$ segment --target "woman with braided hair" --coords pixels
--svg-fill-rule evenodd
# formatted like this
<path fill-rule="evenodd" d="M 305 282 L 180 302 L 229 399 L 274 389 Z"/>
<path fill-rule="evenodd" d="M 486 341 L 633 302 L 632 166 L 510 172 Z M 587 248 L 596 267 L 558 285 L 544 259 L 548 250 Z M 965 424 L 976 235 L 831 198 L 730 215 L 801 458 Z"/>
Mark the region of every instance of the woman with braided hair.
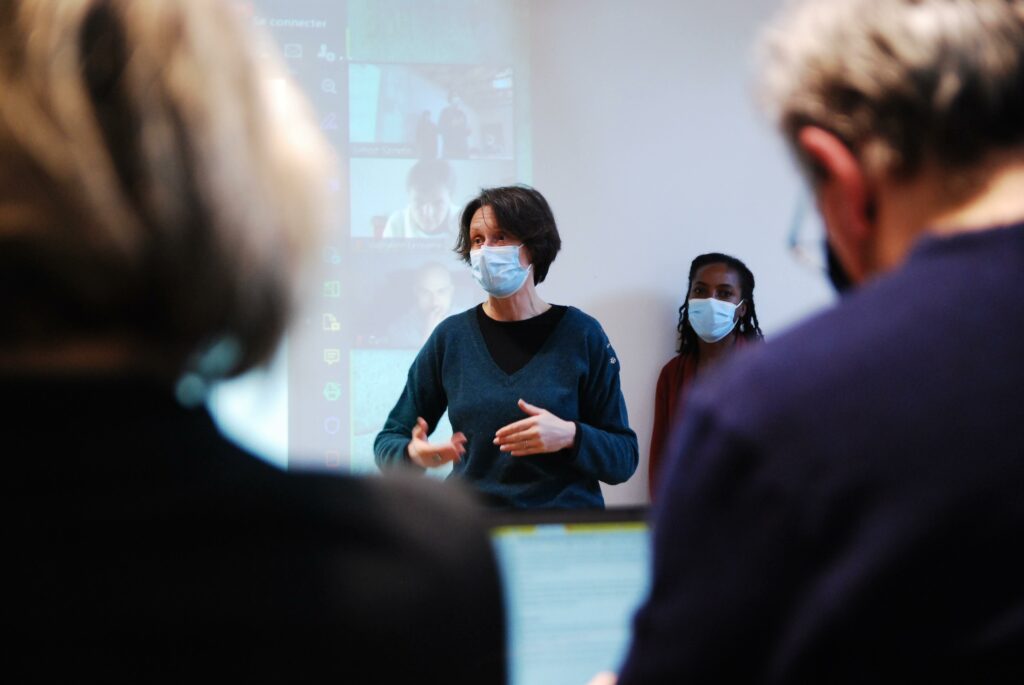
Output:
<path fill-rule="evenodd" d="M 705 373 L 735 349 L 764 339 L 758 323 L 753 295 L 755 280 L 749 268 L 740 259 L 720 253 L 701 254 L 693 260 L 690 267 L 686 299 L 680 308 L 677 328 L 679 337 L 678 354 L 661 369 L 656 388 L 654 424 L 651 441 L 649 464 L 649 488 L 653 500 L 661 467 L 660 460 L 671 426 L 680 419 L 686 392 L 698 376 Z"/>

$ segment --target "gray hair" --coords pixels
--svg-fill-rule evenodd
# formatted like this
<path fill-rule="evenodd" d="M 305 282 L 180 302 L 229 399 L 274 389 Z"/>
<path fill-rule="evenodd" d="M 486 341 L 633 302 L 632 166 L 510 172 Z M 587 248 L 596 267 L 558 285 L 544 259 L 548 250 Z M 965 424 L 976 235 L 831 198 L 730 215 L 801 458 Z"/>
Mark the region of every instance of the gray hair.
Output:
<path fill-rule="evenodd" d="M 237 341 L 242 352 L 227 373 L 237 373 L 266 359 L 277 345 L 293 303 L 296 273 L 318 240 L 326 214 L 326 184 L 333 160 L 313 119 L 263 37 L 229 3 L 218 0 L 11 0 L 0 5 L 0 308 L 0 347 L 16 351 L 85 337 L 114 338 L 140 345 L 160 373 L 175 378 L 201 349 L 223 338 Z"/>
<path fill-rule="evenodd" d="M 798 132 L 807 125 L 820 126 L 840 138 L 871 168 L 905 178 L 914 175 L 926 161 L 948 169 L 966 169 L 981 161 L 989 152 L 1024 145 L 1024 0 L 805 0 L 790 3 L 777 24 L 765 32 L 760 48 L 761 99 L 795 149 Z M 815 171 L 810 160 L 801 159 L 808 171 Z"/>

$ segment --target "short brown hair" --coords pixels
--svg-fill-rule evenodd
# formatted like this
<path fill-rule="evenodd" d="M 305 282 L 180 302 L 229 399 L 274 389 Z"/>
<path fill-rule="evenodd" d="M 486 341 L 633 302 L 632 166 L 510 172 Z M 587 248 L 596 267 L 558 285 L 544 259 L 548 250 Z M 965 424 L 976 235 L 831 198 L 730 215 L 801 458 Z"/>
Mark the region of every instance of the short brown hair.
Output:
<path fill-rule="evenodd" d="M 766 32 L 762 44 L 762 97 L 794 148 L 801 128 L 812 124 L 832 132 L 874 168 L 905 178 L 914 175 L 925 161 L 950 169 L 966 169 L 993 151 L 1024 145 L 1024 0 L 805 0 L 792 3 L 778 24 Z M 813 170 L 812 160 L 802 159 L 807 169 Z"/>
<path fill-rule="evenodd" d="M 560 238 L 553 214 L 548 203 L 541 193 L 535 189 L 524 185 L 483 189 L 478 196 L 468 203 L 461 216 L 460 229 L 455 251 L 466 263 L 470 263 L 471 242 L 469 236 L 470 224 L 476 211 L 484 206 L 490 207 L 500 228 L 522 241 L 529 251 L 532 259 L 534 284 L 542 283 L 561 246 Z"/>
<path fill-rule="evenodd" d="M 120 336 L 140 343 L 164 374 L 175 377 L 195 352 L 221 337 L 236 340 L 243 352 L 230 372 L 237 373 L 266 358 L 279 342 L 292 302 L 292 281 L 324 219 L 323 189 L 331 158 L 318 129 L 275 58 L 258 54 L 254 30 L 230 3 L 215 0 L 14 0 L 0 4 L 0 272 L 1 346 L 13 350 L 56 344 L 80 336 Z"/>

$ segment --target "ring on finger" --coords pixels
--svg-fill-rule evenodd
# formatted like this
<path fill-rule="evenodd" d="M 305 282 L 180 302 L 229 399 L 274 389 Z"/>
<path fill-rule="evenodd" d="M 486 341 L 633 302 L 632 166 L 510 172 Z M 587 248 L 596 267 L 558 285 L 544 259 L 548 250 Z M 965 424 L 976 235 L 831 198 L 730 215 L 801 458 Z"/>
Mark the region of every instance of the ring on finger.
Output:
<path fill-rule="evenodd" d="M 432 459 L 434 464 L 440 464 L 442 460 L 442 458 L 440 454 L 434 454 Z"/>

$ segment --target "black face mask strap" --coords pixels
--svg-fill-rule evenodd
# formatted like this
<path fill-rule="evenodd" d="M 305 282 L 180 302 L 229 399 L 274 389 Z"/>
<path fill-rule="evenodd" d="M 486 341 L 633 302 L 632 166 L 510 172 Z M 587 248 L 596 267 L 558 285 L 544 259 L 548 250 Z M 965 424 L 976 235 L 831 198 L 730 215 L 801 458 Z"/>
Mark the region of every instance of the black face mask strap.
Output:
<path fill-rule="evenodd" d="M 826 239 L 823 245 L 826 261 L 827 275 L 831 283 L 838 294 L 843 295 L 852 289 L 853 283 L 848 274 L 838 259 L 831 245 L 830 241 Z"/>

